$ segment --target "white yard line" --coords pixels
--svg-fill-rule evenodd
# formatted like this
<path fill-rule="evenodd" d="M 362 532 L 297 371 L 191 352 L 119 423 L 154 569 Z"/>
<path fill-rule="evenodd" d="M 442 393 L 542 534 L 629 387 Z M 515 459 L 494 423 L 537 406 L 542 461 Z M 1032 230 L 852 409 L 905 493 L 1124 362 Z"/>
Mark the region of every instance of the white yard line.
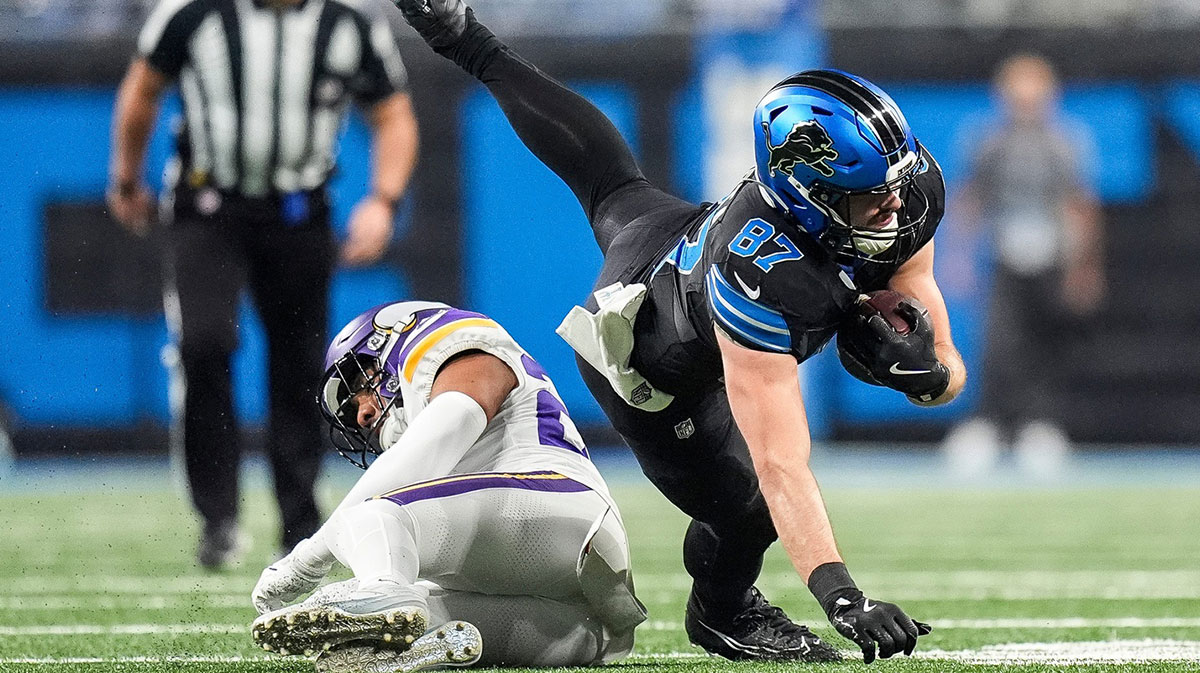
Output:
<path fill-rule="evenodd" d="M 987 665 L 1042 663 L 1066 666 L 1102 663 L 1138 663 L 1154 661 L 1195 661 L 1200 659 L 1200 641 L 1185 641 L 1157 639 L 1046 643 L 1015 643 L 984 646 L 978 649 L 950 650 L 918 650 L 913 658 L 929 660 L 951 660 L 961 663 Z M 629 657 L 630 661 L 656 661 L 697 658 L 708 656 L 696 650 L 680 652 L 636 654 Z M 843 657 L 852 661 L 862 656 L 856 651 L 842 650 Z"/>
<path fill-rule="evenodd" d="M 1200 618 L 1150 618 L 1122 617 L 1120 618 L 1005 618 L 983 619 L 932 620 L 932 624 L 937 628 L 990 630 L 999 629 L 1066 629 L 1094 628 L 1200 628 Z"/>
<path fill-rule="evenodd" d="M 166 663 L 247 663 L 271 661 L 281 661 L 277 658 L 229 656 L 145 657 L 107 657 L 33 658 L 0 658 L 0 665 L 10 664 L 41 665 L 93 664 L 99 664 Z"/>
<path fill-rule="evenodd" d="M 134 610 L 164 610 L 182 607 L 235 608 L 251 608 L 249 593 L 238 593 L 139 595 L 105 594 L 84 593 L 80 594 L 58 594 L 11 596 L 0 596 L 0 610 L 16 611 L 125 609 Z"/>
<path fill-rule="evenodd" d="M 247 595 L 253 586 L 254 579 L 225 576 L 200 575 L 165 577 L 149 577 L 144 575 L 74 576 L 42 575 L 26 575 L 6 580 L 0 592 L 6 595 L 23 595 L 49 593 L 60 593 L 64 591 L 76 590 L 94 593 L 162 594 L 169 593 L 225 593 L 244 588 Z"/>
<path fill-rule="evenodd" d="M 1138 663 L 1156 661 L 1195 661 L 1200 659 L 1200 642 L 1156 639 L 1083 642 L 1040 643 L 1015 643 L 985 646 L 976 650 L 938 650 L 918 651 L 915 656 L 922 659 L 941 660 L 949 659 L 963 663 L 988 665 L 1034 663 L 1052 664 L 1069 666 L 1102 663 Z"/>

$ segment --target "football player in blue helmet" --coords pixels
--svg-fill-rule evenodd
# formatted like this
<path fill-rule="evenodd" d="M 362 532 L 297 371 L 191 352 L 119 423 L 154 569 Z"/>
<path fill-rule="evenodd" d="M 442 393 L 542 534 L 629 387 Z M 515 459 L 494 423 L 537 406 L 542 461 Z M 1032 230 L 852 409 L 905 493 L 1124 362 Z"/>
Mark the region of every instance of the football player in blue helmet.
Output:
<path fill-rule="evenodd" d="M 891 263 L 911 256 L 928 219 L 930 200 L 915 178 L 928 170 L 933 158 L 923 151 L 898 106 L 885 92 L 861 77 L 836 70 L 812 70 L 795 74 L 776 85 L 761 99 L 755 111 L 756 179 L 765 184 L 807 233 L 825 243 L 845 266 L 855 270 L 865 263 Z M 897 206 L 911 195 L 920 201 L 919 212 L 906 211 L 901 219 L 898 209 L 881 207 L 869 218 L 855 217 L 854 206 Z"/>
<path fill-rule="evenodd" d="M 693 581 L 683 621 L 690 641 L 729 659 L 812 661 L 838 660 L 838 651 L 767 601 L 755 587 L 766 549 L 778 539 L 836 630 L 861 647 L 865 661 L 911 652 L 926 628 L 894 604 L 871 600 L 856 586 L 841 558 L 809 460 L 811 444 L 796 367 L 853 323 L 862 378 L 901 391 L 917 404 L 941 404 L 955 397 L 965 384 L 965 369 L 951 339 L 948 316 L 933 274 L 933 235 L 943 211 L 944 186 L 938 165 L 915 138 L 893 100 L 865 79 L 829 69 L 797 73 L 771 89 L 753 114 L 757 165 L 717 203 L 691 204 L 655 187 L 643 176 L 621 135 L 599 110 L 516 55 L 459 0 L 395 0 L 407 20 L 433 49 L 485 84 L 524 144 L 574 191 L 605 257 L 591 297 L 570 312 L 557 331 L 577 350 L 581 376 L 656 487 L 692 519 L 684 539 L 684 564 Z M 863 294 L 888 289 L 908 297 L 899 306 L 911 329 L 896 329 L 889 320 L 858 321 Z"/>

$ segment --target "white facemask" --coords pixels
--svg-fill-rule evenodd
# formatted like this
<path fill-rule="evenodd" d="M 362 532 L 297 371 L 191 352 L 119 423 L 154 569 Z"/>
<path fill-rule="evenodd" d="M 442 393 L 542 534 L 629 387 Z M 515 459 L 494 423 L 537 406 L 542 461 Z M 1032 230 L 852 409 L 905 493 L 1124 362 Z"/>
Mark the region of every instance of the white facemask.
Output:
<path fill-rule="evenodd" d="M 852 236 L 853 246 L 859 251 L 869 256 L 877 255 L 887 250 L 895 243 L 898 226 L 898 216 L 894 214 L 890 220 L 880 229 L 872 232 L 871 236 Z"/>

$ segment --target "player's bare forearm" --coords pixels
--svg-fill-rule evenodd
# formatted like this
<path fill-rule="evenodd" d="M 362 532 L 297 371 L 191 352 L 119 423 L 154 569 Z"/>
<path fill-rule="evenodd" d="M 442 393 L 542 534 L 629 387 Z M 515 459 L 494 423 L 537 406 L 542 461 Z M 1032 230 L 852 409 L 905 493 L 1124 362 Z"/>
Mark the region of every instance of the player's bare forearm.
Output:
<path fill-rule="evenodd" d="M 934 243 L 930 241 L 896 272 L 888 284 L 890 289 L 920 300 L 928 310 L 935 337 L 935 351 L 940 362 L 950 371 L 949 387 L 940 396 L 928 402 L 913 401 L 920 406 L 937 406 L 953 400 L 964 388 L 967 377 L 966 367 L 952 339 L 950 321 L 945 301 L 933 275 Z"/>
<path fill-rule="evenodd" d="M 817 482 L 808 465 L 811 446 L 807 422 L 797 377 L 795 359 L 790 355 L 753 351 L 735 344 L 717 330 L 725 371 L 726 388 L 734 418 L 747 442 L 759 482 L 781 541 L 795 568 L 806 581 L 814 568 L 825 563 L 841 561 Z"/>
<path fill-rule="evenodd" d="M 410 97 L 403 93 L 396 93 L 375 105 L 370 111 L 369 117 L 373 131 L 372 162 L 372 194 L 393 204 L 403 196 L 416 165 L 419 141 L 419 132 Z"/>
<path fill-rule="evenodd" d="M 143 59 L 137 59 L 131 65 L 118 90 L 112 129 L 112 157 L 110 167 L 110 180 L 117 184 L 131 184 L 140 182 L 149 138 L 158 114 L 161 95 L 168 82 L 164 75 L 156 71 Z"/>
<path fill-rule="evenodd" d="M 822 564 L 842 561 L 817 482 L 808 465 L 807 452 L 794 449 L 794 438 L 791 446 L 781 444 L 760 447 L 751 451 L 760 485 L 785 551 L 799 575 L 807 582 L 813 570 Z"/>

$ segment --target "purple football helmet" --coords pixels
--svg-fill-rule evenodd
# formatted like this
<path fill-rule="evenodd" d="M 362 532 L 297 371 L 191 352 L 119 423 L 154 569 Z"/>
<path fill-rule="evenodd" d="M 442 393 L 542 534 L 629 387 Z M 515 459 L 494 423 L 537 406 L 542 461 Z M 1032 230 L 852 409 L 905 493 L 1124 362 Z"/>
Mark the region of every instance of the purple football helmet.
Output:
<path fill-rule="evenodd" d="M 331 342 L 325 358 L 325 370 L 318 401 L 323 415 L 330 425 L 329 436 L 336 450 L 350 462 L 363 469 L 384 449 L 379 443 L 379 433 L 385 420 L 394 407 L 402 405 L 398 359 L 390 357 L 403 332 L 414 324 L 418 312 L 446 306 L 427 302 L 395 302 L 377 306 L 359 315 L 341 329 Z M 359 427 L 356 395 L 371 394 L 382 413 L 370 427 Z"/>

